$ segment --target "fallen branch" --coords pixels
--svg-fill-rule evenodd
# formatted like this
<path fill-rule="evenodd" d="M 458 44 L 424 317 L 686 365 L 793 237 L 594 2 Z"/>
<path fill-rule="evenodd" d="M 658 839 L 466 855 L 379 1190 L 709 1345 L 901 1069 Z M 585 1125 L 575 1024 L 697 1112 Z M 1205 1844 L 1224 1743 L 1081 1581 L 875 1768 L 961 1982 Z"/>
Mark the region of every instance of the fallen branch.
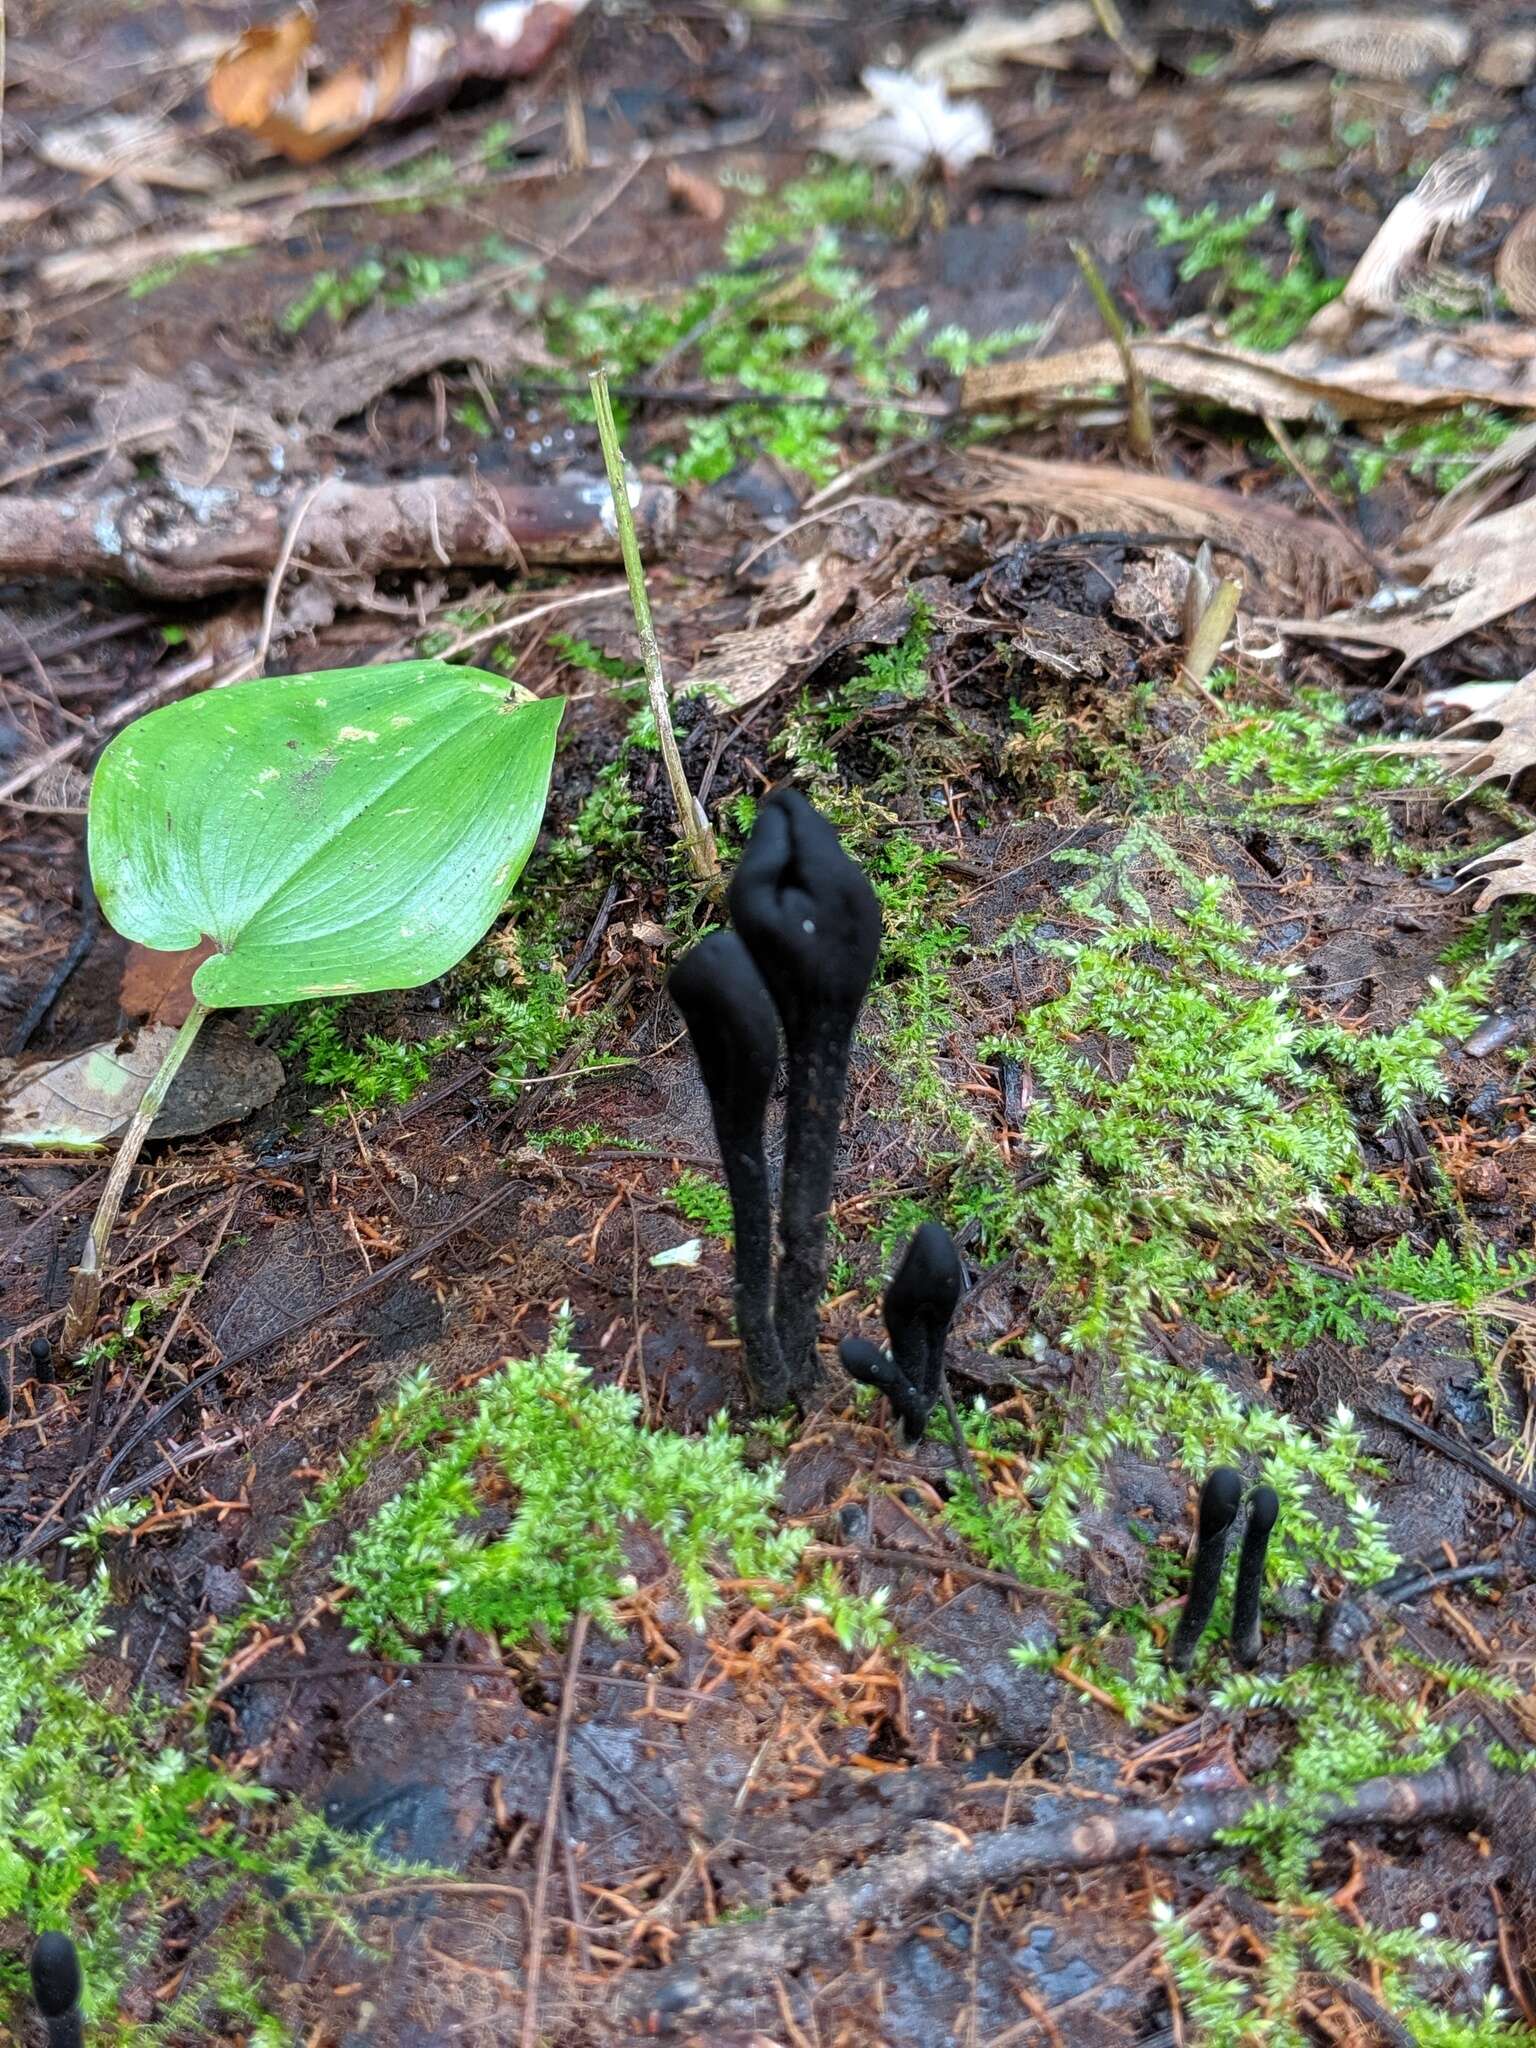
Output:
<path fill-rule="evenodd" d="M 697 2023 L 704 2016 L 719 2025 L 733 2001 L 752 2006 L 764 1985 L 807 1964 L 832 1962 L 862 1929 L 894 1924 L 961 1904 L 988 1890 L 1007 1890 L 1027 1880 L 1128 1862 L 1142 1855 L 1185 1855 L 1212 1847 L 1219 1836 L 1261 1810 L 1285 1812 L 1292 1803 L 1281 1789 L 1242 1788 L 1152 1804 L 1132 1804 L 998 1830 L 966 1842 L 952 1828 L 925 1830 L 909 1849 L 879 1858 L 748 1923 L 701 1929 L 685 1941 L 675 1965 L 634 1985 L 627 2003 L 655 2032 Z M 1484 1754 L 1463 1744 L 1445 1763 L 1422 1774 L 1374 1778 L 1308 1814 L 1308 1824 L 1324 1828 L 1417 1827 L 1432 1821 L 1487 1819 L 1499 1788 Z"/>
<path fill-rule="evenodd" d="M 622 558 L 608 487 L 596 479 L 535 486 L 498 483 L 488 478 L 437 475 L 375 486 L 329 479 L 316 493 L 306 512 L 294 563 L 298 569 L 354 577 L 433 567 L 613 564 Z M 87 499 L 0 497 L 0 579 L 115 580 L 160 598 L 189 599 L 236 586 L 266 584 L 278 565 L 296 501 L 292 493 L 270 498 L 219 487 L 198 491 L 148 484 Z M 670 486 L 639 485 L 630 495 L 642 551 L 657 553 L 670 543 L 677 500 Z"/>

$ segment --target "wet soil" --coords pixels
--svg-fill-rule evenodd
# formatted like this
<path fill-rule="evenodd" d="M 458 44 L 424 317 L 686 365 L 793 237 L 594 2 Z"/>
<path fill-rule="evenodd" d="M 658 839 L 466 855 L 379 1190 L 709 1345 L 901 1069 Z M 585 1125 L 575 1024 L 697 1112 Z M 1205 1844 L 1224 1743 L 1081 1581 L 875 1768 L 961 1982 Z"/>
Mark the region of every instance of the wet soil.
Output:
<path fill-rule="evenodd" d="M 548 1918 L 542 2040 L 628 2039 L 620 1987 L 667 1964 L 688 1927 L 758 1912 L 934 1825 L 973 1831 L 1116 1796 L 1243 1782 L 1274 1761 L 1265 1717 L 1191 1708 L 1134 1731 L 1070 1671 L 1021 1670 L 1011 1651 L 1052 1640 L 1061 1596 L 990 1583 L 936 1517 L 948 1485 L 940 1447 L 903 1451 L 833 1373 L 784 1454 L 784 1506 L 949 1674 L 846 1651 L 811 1612 L 765 1615 L 736 1587 L 706 1634 L 694 1633 L 650 1539 L 633 1538 L 637 1591 L 571 1677 L 561 1647 L 438 1641 L 409 1669 L 358 1655 L 325 1599 L 335 1533 L 293 1588 L 297 1626 L 224 1695 L 217 1743 L 228 1764 L 456 1877 L 371 1901 L 358 1948 L 334 1934 L 273 1947 L 291 2038 L 319 2048 L 513 2040 L 521 2021 L 531 1874 L 548 1801 L 562 1688 L 577 1685 Z M 98 1383 L 21 1381 L 0 1442 L 0 1545 L 22 1549 L 80 1470 L 149 1489 L 173 1518 L 121 1548 L 115 1666 L 168 1702 L 184 1696 L 211 1619 L 227 1614 L 313 1484 L 360 1434 L 409 1362 L 456 1386 L 538 1346 L 566 1301 L 584 1359 L 639 1394 L 647 1423 L 692 1430 L 726 1406 L 751 1430 L 729 1332 L 729 1263 L 713 1240 L 695 1269 L 650 1264 L 688 1232 L 670 1193 L 680 1167 L 713 1161 L 707 1104 L 661 988 L 667 949 L 683 933 L 664 783 L 645 766 L 638 850 L 572 885 L 561 928 L 574 1002 L 602 1014 L 584 1073 L 492 1097 L 480 1048 L 445 1054 L 416 1101 L 372 1116 L 327 1117 L 298 1075 L 246 1123 L 151 1148 L 114 1242 L 107 1317 L 179 1272 L 203 1276 L 171 1344 L 129 1346 Z M 665 292 L 717 259 L 722 232 L 667 180 L 668 154 L 719 189 L 804 168 L 807 107 L 930 38 L 943 9 L 596 12 L 541 76 L 363 143 L 344 166 L 363 183 L 438 150 L 465 161 L 494 121 L 517 130 L 504 175 L 407 213 L 351 203 L 336 169 L 257 164 L 208 126 L 188 48 L 244 26 L 244 5 L 81 5 L 12 7 L 6 105 L 8 191 L 28 217 L 0 246 L 8 340 L 0 468 L 18 472 L 80 442 L 69 488 L 93 491 L 135 475 L 118 431 L 147 384 L 234 393 L 252 371 L 308 366 L 336 342 L 325 320 L 287 336 L 280 317 L 314 278 L 384 247 L 442 258 L 498 238 L 537 253 L 548 289 Z M 1489 824 L 1421 800 L 1399 812 L 1406 866 L 1254 829 L 1215 807 L 1191 768 L 1210 709 L 1178 682 L 1178 628 L 1129 590 L 1158 550 L 1126 539 L 1048 547 L 968 485 L 964 455 L 925 436 L 867 486 L 935 516 L 913 568 L 937 615 L 929 699 L 873 705 L 839 737 L 837 771 L 853 787 L 905 760 L 890 818 L 946 857 L 969 934 L 938 1069 L 1008 1143 L 1019 1141 L 1007 1078 L 979 1048 L 1000 1017 L 1055 992 L 1047 955 L 983 950 L 1026 915 L 1076 936 L 1057 853 L 1116 841 L 1155 788 L 1161 830 L 1195 874 L 1224 876 L 1263 958 L 1292 966 L 1312 1015 L 1387 1029 L 1409 1016 L 1470 913 L 1440 881 Z M 1270 114 L 1242 113 L 1196 63 L 1260 17 L 1194 5 L 1155 20 L 1164 68 L 1130 99 L 1102 42 L 991 95 L 1001 151 L 916 212 L 902 237 L 850 243 L 892 319 L 918 305 L 975 331 L 1048 320 L 1056 347 L 1099 338 L 1068 242 L 1085 241 L 1137 320 L 1156 326 L 1205 303 L 1146 234 L 1146 193 L 1237 210 L 1266 191 L 1307 213 L 1328 273 L 1345 275 L 1420 156 L 1495 124 L 1493 210 L 1529 201 L 1536 117 L 1519 89 L 1339 84 L 1303 68 Z M 764 1987 L 759 2009 L 690 2038 L 857 2044 L 1192 2042 L 1147 1924 L 1154 1895 L 1198 1912 L 1242 1961 L 1246 1937 L 1221 1900 L 1231 1851 L 1037 1883 L 850 1945 L 842 1968 Z M 1491 1439 L 1483 1376 L 1456 1319 L 1414 1321 L 1377 1352 L 1321 1340 L 1264 1379 L 1187 1323 L 1161 1332 L 1178 1357 L 1315 1426 L 1345 1400 L 1362 1415 L 1390 1541 L 1407 1557 L 1504 1556 L 1503 1587 L 1459 1586 L 1403 1623 L 1423 1655 L 1528 1675 L 1533 1561 L 1527 1517 L 1484 1478 L 1374 1418 L 1392 1403 L 1477 1446 Z M 241 620 L 233 601 L 163 609 L 102 587 L 36 584 L 0 591 L 0 769 L 60 740 Z M 58 1054 L 123 1030 L 122 949 L 83 894 L 83 804 L 92 745 L 0 823 L 0 1028 L 13 1034 L 84 928 L 90 940 L 27 1048 Z M 262 226 L 253 254 L 186 270 L 138 299 L 117 284 L 49 294 L 38 259 L 203 218 L 212 200 L 52 168 L 36 138 L 108 107 L 167 120 L 226 163 L 231 207 Z M 299 474 L 396 477 L 473 464 L 529 480 L 595 464 L 592 433 L 526 390 L 496 393 L 505 431 L 489 446 L 457 416 L 476 388 L 455 368 L 403 387 L 287 452 Z M 1433 1242 L 1447 1180 L 1481 1239 L 1528 1249 L 1536 1148 L 1508 1058 L 1451 1051 L 1447 1098 L 1414 1126 L 1438 1172 L 1425 1178 L 1406 1140 L 1369 1141 L 1418 1241 Z M 1393 1927 L 1432 1911 L 1502 1985 L 1536 1906 L 1501 1850 L 1439 1825 L 1325 1853 L 1320 1878 Z M 951 1353 L 956 1388 L 1044 1425 L 1095 1400 L 1102 1363 L 1064 1352 L 1050 1272 L 1029 1257 L 973 1272 Z M 683 674 L 711 633 L 750 616 L 752 581 L 733 566 L 800 511 L 804 482 L 766 463 L 684 496 L 676 553 L 651 578 L 668 663 Z M 0 1182 L 12 1343 L 56 1329 L 102 1172 L 89 1158 L 11 1163 Z M 684 762 L 714 810 L 787 770 L 782 729 L 800 688 L 830 689 L 906 620 L 899 588 L 890 626 L 839 619 L 792 682 L 743 713 L 684 708 Z M 879 1273 L 876 1231 L 897 1199 L 930 1191 L 929 1159 L 879 1055 L 857 1052 L 835 1216 L 861 1287 Z M 1191 1474 L 1123 1457 L 1089 1522 L 1082 1590 L 1104 1612 L 1139 1598 L 1149 1546 L 1185 1541 Z M 483 598 L 489 579 L 452 570 L 289 633 L 274 672 L 399 657 L 437 615 Z M 564 830 L 621 740 L 627 711 L 532 636 L 516 661 L 521 683 L 572 692 L 546 831 Z M 1169 470 L 1309 511 L 1307 488 L 1231 420 L 1171 426 L 1159 447 Z M 1268 688 L 1345 687 L 1374 736 L 1414 712 L 1378 699 L 1381 669 L 1307 650 Z M 1426 684 L 1528 670 L 1536 620 L 1520 613 L 1426 665 Z M 455 982 L 354 1006 L 356 1031 L 429 1038 L 455 1012 Z M 1118 425 L 1015 429 L 1009 446 L 1092 461 L 1117 451 Z M 1065 718 L 1073 760 L 1029 761 L 1016 747 L 1016 703 Z M 629 452 L 643 465 L 676 444 L 678 406 L 662 396 L 634 403 Z M 1302 2018 L 1315 2040 L 1390 2040 L 1320 1984 Z M 1536 995 L 1525 953 L 1503 966 L 1494 1005 L 1527 1041 Z M 635 643 L 618 595 L 576 611 L 572 630 L 623 654 Z M 531 1150 L 529 1135 L 592 1125 L 606 1135 L 594 1151 Z M 1361 525 L 1407 517 L 1415 495 L 1399 480 L 1361 508 Z M 870 1326 L 854 1286 L 827 1309 L 825 1340 Z M 1307 1651 L 1303 1620 L 1273 1629 L 1265 1657 L 1281 1671 Z M 327 42 L 366 37 L 376 11 L 327 7 Z M 1367 103 L 1377 143 L 1367 164 L 1335 142 Z M 1365 1218 L 1319 1256 L 1347 1259 L 1374 1240 Z M 384 1471 L 347 1512 L 350 1527 L 399 1477 Z M 599 169 L 571 168 L 573 109 Z M 1128 740 L 1131 696 L 1151 681 L 1154 705 Z M 1141 793 L 1105 764 L 1131 754 Z M 143 1409 L 126 1403 L 153 1356 Z"/>

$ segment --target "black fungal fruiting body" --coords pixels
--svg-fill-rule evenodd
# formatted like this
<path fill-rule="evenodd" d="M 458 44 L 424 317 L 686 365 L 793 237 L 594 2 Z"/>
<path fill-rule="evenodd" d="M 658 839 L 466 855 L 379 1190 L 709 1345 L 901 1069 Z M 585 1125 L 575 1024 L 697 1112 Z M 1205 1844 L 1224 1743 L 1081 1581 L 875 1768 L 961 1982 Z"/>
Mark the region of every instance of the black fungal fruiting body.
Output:
<path fill-rule="evenodd" d="M 52 1349 L 49 1339 L 40 1336 L 33 1339 L 29 1348 L 34 1378 L 41 1384 L 51 1384 L 55 1377 L 52 1362 Z"/>
<path fill-rule="evenodd" d="M 1247 1668 L 1258 1661 L 1262 1642 L 1261 1601 L 1268 1543 L 1279 1514 L 1279 1497 L 1272 1487 L 1260 1484 L 1249 1497 L 1248 1514 L 1239 1560 L 1232 1617 L 1231 1641 L 1234 1657 Z"/>
<path fill-rule="evenodd" d="M 944 1388 L 944 1354 L 948 1331 L 963 1288 L 963 1272 L 954 1243 L 940 1225 L 929 1221 L 914 1236 L 884 1297 L 883 1310 L 890 1346 L 890 1356 L 860 1338 L 845 1339 L 840 1346 L 840 1359 L 852 1378 L 877 1389 L 892 1403 L 908 1444 L 919 1441 Z"/>
<path fill-rule="evenodd" d="M 78 1956 L 73 1941 L 61 1932 L 49 1931 L 37 1940 L 30 1959 L 30 1975 L 34 2000 L 45 2023 L 48 2048 L 83 2048 L 83 2023 L 79 2009 L 82 1981 Z"/>
<path fill-rule="evenodd" d="M 771 1197 L 764 1141 L 765 1112 L 778 1066 L 778 1033 L 772 996 L 738 936 L 719 930 L 706 936 L 675 965 L 667 987 L 687 1026 L 710 1099 L 715 1131 L 732 1207 L 735 1250 L 735 1308 L 749 1378 L 758 1401 L 773 1409 L 783 1404 L 788 1387 L 773 1323 L 773 1234 Z"/>
<path fill-rule="evenodd" d="M 1168 1652 L 1168 1661 L 1174 1670 L 1185 1671 L 1189 1666 L 1215 1607 L 1229 1534 L 1243 1497 L 1242 1475 L 1232 1468 L 1217 1467 L 1208 1475 L 1200 1494 L 1196 1554 L 1191 1573 L 1189 1593 Z"/>
<path fill-rule="evenodd" d="M 829 824 L 799 791 L 777 790 L 763 805 L 727 893 L 732 921 L 767 985 L 784 1028 L 787 1053 L 785 1152 L 779 1223 L 781 1253 L 776 1283 L 774 1320 L 788 1391 L 801 1396 L 815 1385 L 817 1312 L 824 1281 L 826 1221 L 837 1154 L 852 1032 L 879 954 L 880 910 L 874 891 Z"/>
<path fill-rule="evenodd" d="M 885 1295 L 882 1307 L 893 1360 L 923 1397 L 930 1411 L 939 1399 L 943 1386 L 945 1342 L 965 1283 L 958 1251 L 948 1233 L 936 1221 L 923 1224 L 913 1237 Z"/>
<path fill-rule="evenodd" d="M 839 1358 L 850 1377 L 884 1395 L 900 1421 L 905 1440 L 910 1444 L 920 1440 L 924 1432 L 930 1411 L 905 1376 L 883 1349 L 863 1339 L 853 1337 L 840 1340 Z"/>

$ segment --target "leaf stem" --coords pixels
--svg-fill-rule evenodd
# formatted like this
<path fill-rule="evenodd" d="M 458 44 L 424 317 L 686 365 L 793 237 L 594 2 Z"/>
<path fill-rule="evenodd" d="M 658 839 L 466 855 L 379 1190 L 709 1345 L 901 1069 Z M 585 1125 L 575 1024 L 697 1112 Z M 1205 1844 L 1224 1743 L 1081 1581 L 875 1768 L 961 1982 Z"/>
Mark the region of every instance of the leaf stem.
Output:
<path fill-rule="evenodd" d="M 73 1358 L 90 1335 L 96 1319 L 105 1268 L 106 1250 L 136 1161 L 173 1082 L 210 1010 L 196 1000 L 148 1086 L 122 1136 L 75 1274 L 61 1341 L 66 1356 Z"/>
<path fill-rule="evenodd" d="M 710 886 L 718 882 L 719 868 L 713 833 L 689 787 L 672 725 L 671 704 L 653 624 L 619 436 L 612 409 L 605 370 L 592 372 L 589 381 L 652 711 L 681 836 L 700 882 Z"/>

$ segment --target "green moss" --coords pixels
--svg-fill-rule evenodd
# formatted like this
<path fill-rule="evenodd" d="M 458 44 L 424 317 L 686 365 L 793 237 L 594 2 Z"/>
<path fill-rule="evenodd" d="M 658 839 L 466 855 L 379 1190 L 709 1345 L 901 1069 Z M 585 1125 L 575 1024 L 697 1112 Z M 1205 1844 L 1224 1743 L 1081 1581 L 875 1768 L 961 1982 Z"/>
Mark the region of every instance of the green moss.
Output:
<path fill-rule="evenodd" d="M 1241 795 L 1237 816 L 1246 824 L 1282 829 L 1299 840 L 1327 847 L 1366 846 L 1377 860 L 1388 861 L 1396 850 L 1396 837 L 1383 798 L 1393 792 L 1439 782 L 1436 766 L 1416 758 L 1382 753 L 1349 737 L 1343 702 L 1319 692 L 1303 692 L 1297 705 L 1287 709 L 1231 707 L 1235 724 L 1208 742 L 1195 764 Z"/>
<path fill-rule="evenodd" d="M 1465 479 L 1487 453 L 1503 444 L 1518 422 L 1483 405 L 1468 403 L 1437 418 L 1382 430 L 1377 447 L 1353 454 L 1353 481 L 1361 494 L 1376 490 L 1394 468 L 1401 465 L 1409 474 L 1432 483 L 1443 494 Z"/>
<path fill-rule="evenodd" d="M 431 1056 L 447 1042 L 441 1037 L 413 1044 L 367 1031 L 358 1045 L 349 1044 L 343 1030 L 349 1005 L 335 1002 L 319 1002 L 292 1010 L 292 1031 L 278 1048 L 281 1058 L 303 1061 L 303 1079 L 311 1086 L 337 1088 L 361 1110 L 407 1102 L 428 1080 Z M 336 1114 L 345 1114 L 344 1105 L 337 1105 Z"/>
<path fill-rule="evenodd" d="M 761 452 L 820 483 L 836 472 L 840 459 L 839 435 L 849 417 L 845 393 L 859 395 L 861 424 L 879 439 L 900 432 L 917 379 L 912 350 L 928 319 L 920 311 L 889 330 L 874 306 L 875 291 L 844 255 L 845 234 L 890 235 L 899 226 L 905 202 L 899 189 L 881 184 L 863 167 L 841 166 L 790 183 L 770 198 L 756 194 L 726 233 L 723 269 L 705 273 L 676 295 L 637 302 L 632 290 L 601 288 L 580 299 L 555 299 L 546 311 L 545 338 L 552 355 L 575 366 L 607 366 L 616 383 L 643 378 L 663 362 L 672 380 L 700 379 L 753 394 L 703 413 L 683 412 L 681 448 L 663 455 L 678 480 L 712 482 Z M 947 362 L 981 358 L 988 346 L 947 328 L 935 351 Z M 571 416 L 590 418 L 585 398 L 573 383 Z M 1018 332 L 993 338 L 993 349 L 1015 344 Z"/>
<path fill-rule="evenodd" d="M 357 1645 L 412 1660 L 424 1636 L 464 1627 L 515 1645 L 537 1631 L 561 1633 L 579 1611 L 603 1618 L 625 1589 L 624 1531 L 632 1522 L 648 1525 L 664 1542 L 696 1626 L 719 1601 L 711 1566 L 718 1557 L 742 1577 L 791 1578 L 807 1532 L 777 1528 L 773 1511 L 780 1475 L 774 1466 L 750 1470 L 722 1415 L 699 1438 L 639 1427 L 639 1399 L 615 1386 L 596 1386 L 569 1347 L 569 1326 L 562 1325 L 541 1358 L 509 1362 L 468 1396 L 433 1393 L 411 1409 L 410 1441 L 419 1458 L 418 1476 L 367 1520 L 335 1563 L 344 1619 Z"/>
<path fill-rule="evenodd" d="M 110 1633 L 108 1574 L 98 1566 L 81 1586 L 50 1582 L 34 1564 L 0 1567 L 0 1915 L 14 1929 L 66 1928 L 81 1948 L 90 2040 L 102 2048 L 130 2048 L 168 2039 L 209 2038 L 229 2022 L 281 2041 L 263 1983 L 265 1957 L 273 1936 L 324 1922 L 348 1926 L 346 1901 L 383 1876 L 403 1874 L 366 1845 L 207 1760 L 205 1734 L 149 1696 L 107 1688 L 92 1675 L 92 1661 Z M 172 1975 L 162 1944 L 168 1933 L 186 1934 L 189 1913 L 199 1932 L 176 1975 L 180 1980 L 153 2023 L 131 2020 L 118 2008 L 122 1991 L 141 1974 Z M 0 1984 L 19 1997 L 25 1966 L 14 1953 L 0 1961 Z"/>
<path fill-rule="evenodd" d="M 1343 291 L 1343 280 L 1326 280 L 1319 273 L 1306 247 L 1307 219 L 1295 210 L 1283 216 L 1290 249 L 1281 269 L 1252 252 L 1251 239 L 1268 226 L 1275 213 L 1275 195 L 1269 194 L 1240 214 L 1224 219 L 1214 202 L 1186 217 L 1171 198 L 1153 194 L 1145 205 L 1158 227 L 1158 246 L 1183 249 L 1178 275 L 1187 282 L 1212 274 L 1217 282 L 1209 310 L 1222 315 L 1229 337 L 1238 347 L 1276 351 L 1295 339 L 1317 312 Z"/>
<path fill-rule="evenodd" d="M 690 1169 L 681 1173 L 673 1184 L 671 1198 L 680 1215 L 687 1221 L 698 1224 L 706 1234 L 727 1242 L 732 1238 L 732 1212 L 729 1193 L 720 1181 Z"/>

